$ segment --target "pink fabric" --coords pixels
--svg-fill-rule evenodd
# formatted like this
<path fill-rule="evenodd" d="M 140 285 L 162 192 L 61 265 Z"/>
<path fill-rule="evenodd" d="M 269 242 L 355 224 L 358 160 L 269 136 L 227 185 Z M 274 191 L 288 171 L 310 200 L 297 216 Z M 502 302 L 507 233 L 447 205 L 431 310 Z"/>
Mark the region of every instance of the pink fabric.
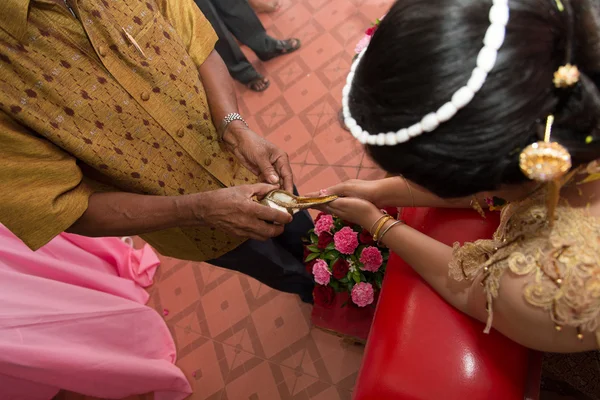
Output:
<path fill-rule="evenodd" d="M 149 285 L 160 261 L 148 246 L 136 251 L 117 238 L 88 238 L 64 233 L 36 252 L 31 251 L 5 227 L 0 224 L 0 399 L 48 400 L 61 389 L 101 398 L 119 398 L 155 391 L 155 400 L 180 400 L 192 392 L 184 374 L 173 364 L 176 357 L 174 344 L 168 328 L 159 314 L 145 305 L 149 297 L 143 287 Z"/>

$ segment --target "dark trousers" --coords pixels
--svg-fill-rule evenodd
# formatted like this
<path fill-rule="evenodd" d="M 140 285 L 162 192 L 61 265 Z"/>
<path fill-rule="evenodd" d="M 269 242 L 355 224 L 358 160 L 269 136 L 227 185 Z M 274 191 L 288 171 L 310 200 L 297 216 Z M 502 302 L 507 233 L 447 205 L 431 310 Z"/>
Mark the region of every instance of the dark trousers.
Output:
<path fill-rule="evenodd" d="M 213 27 L 219 38 L 215 48 L 224 61 L 232 77 L 243 83 L 248 83 L 258 76 L 257 72 L 241 50 L 236 39 L 251 49 L 259 56 L 270 53 L 275 50 L 277 41 L 268 35 L 261 22 L 247 0 L 194 0 Z"/>
<path fill-rule="evenodd" d="M 295 215 L 293 222 L 287 225 L 284 232 L 281 236 L 264 242 L 249 240 L 234 250 L 214 260 L 208 262 L 214 265 L 241 272 L 254 278 L 274 289 L 290 293 L 297 293 L 304 302 L 312 302 L 312 292 L 314 285 L 312 275 L 306 271 L 303 260 L 303 247 L 302 238 L 306 236 L 308 231 L 314 227 L 312 220 L 308 212 L 304 211 Z"/>

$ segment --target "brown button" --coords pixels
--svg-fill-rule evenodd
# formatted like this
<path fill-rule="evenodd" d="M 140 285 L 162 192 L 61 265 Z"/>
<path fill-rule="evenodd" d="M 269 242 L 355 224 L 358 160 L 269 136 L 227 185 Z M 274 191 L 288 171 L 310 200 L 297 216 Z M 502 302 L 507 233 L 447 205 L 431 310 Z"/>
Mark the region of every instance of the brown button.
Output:
<path fill-rule="evenodd" d="M 181 128 L 177 130 L 176 134 L 179 138 L 183 138 L 185 134 L 184 130 L 185 129 Z"/>
<path fill-rule="evenodd" d="M 100 56 L 105 57 L 107 54 L 107 48 L 104 46 L 99 46 L 98 48 L 98 52 Z"/>
<path fill-rule="evenodd" d="M 210 166 L 212 162 L 212 160 L 210 159 L 206 159 L 204 162 L 205 166 Z"/>
<path fill-rule="evenodd" d="M 149 100 L 150 96 L 150 94 L 149 93 L 144 91 L 140 95 L 141 100 L 145 101 Z"/>

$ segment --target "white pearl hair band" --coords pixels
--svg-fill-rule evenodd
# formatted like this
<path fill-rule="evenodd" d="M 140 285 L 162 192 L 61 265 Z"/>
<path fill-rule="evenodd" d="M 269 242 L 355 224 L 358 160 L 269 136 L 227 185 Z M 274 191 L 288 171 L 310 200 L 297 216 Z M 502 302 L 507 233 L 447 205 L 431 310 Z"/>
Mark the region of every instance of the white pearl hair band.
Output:
<path fill-rule="evenodd" d="M 351 117 L 349 106 L 349 97 L 356 70 L 367 49 L 365 48 L 358 56 L 352 65 L 342 95 L 342 106 L 345 125 L 360 143 L 365 144 L 383 146 L 392 146 L 409 141 L 410 139 L 418 136 L 425 132 L 432 132 L 442 123 L 451 119 L 458 111 L 469 104 L 485 82 L 489 72 L 493 69 L 496 63 L 498 52 L 504 42 L 507 24 L 509 19 L 509 11 L 508 0 L 494 0 L 489 13 L 490 24 L 483 40 L 484 46 L 480 51 L 477 58 L 477 63 L 467 84 L 456 91 L 448 102 L 442 106 L 435 112 L 429 113 L 419 122 L 407 128 L 394 132 L 371 134 L 361 128 L 355 119 Z"/>

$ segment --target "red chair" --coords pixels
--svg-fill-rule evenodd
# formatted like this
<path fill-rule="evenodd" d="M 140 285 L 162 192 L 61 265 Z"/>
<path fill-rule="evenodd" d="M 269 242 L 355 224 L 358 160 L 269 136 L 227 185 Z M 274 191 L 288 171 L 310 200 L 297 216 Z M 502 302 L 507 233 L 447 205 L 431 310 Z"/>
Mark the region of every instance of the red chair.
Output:
<path fill-rule="evenodd" d="M 363 362 L 354 393 L 354 400 L 487 400 L 538 399 L 541 371 L 541 355 L 517 344 L 495 331 L 488 335 L 483 333 L 483 324 L 461 313 L 448 304 L 429 287 L 412 269 L 397 256 L 393 256 L 388 265 L 383 287 L 368 340 Z M 449 245 L 456 241 L 462 242 L 491 237 L 499 222 L 497 213 L 490 213 L 485 221 L 473 210 L 437 209 L 423 209 L 404 209 L 402 219 L 409 225 Z"/>

